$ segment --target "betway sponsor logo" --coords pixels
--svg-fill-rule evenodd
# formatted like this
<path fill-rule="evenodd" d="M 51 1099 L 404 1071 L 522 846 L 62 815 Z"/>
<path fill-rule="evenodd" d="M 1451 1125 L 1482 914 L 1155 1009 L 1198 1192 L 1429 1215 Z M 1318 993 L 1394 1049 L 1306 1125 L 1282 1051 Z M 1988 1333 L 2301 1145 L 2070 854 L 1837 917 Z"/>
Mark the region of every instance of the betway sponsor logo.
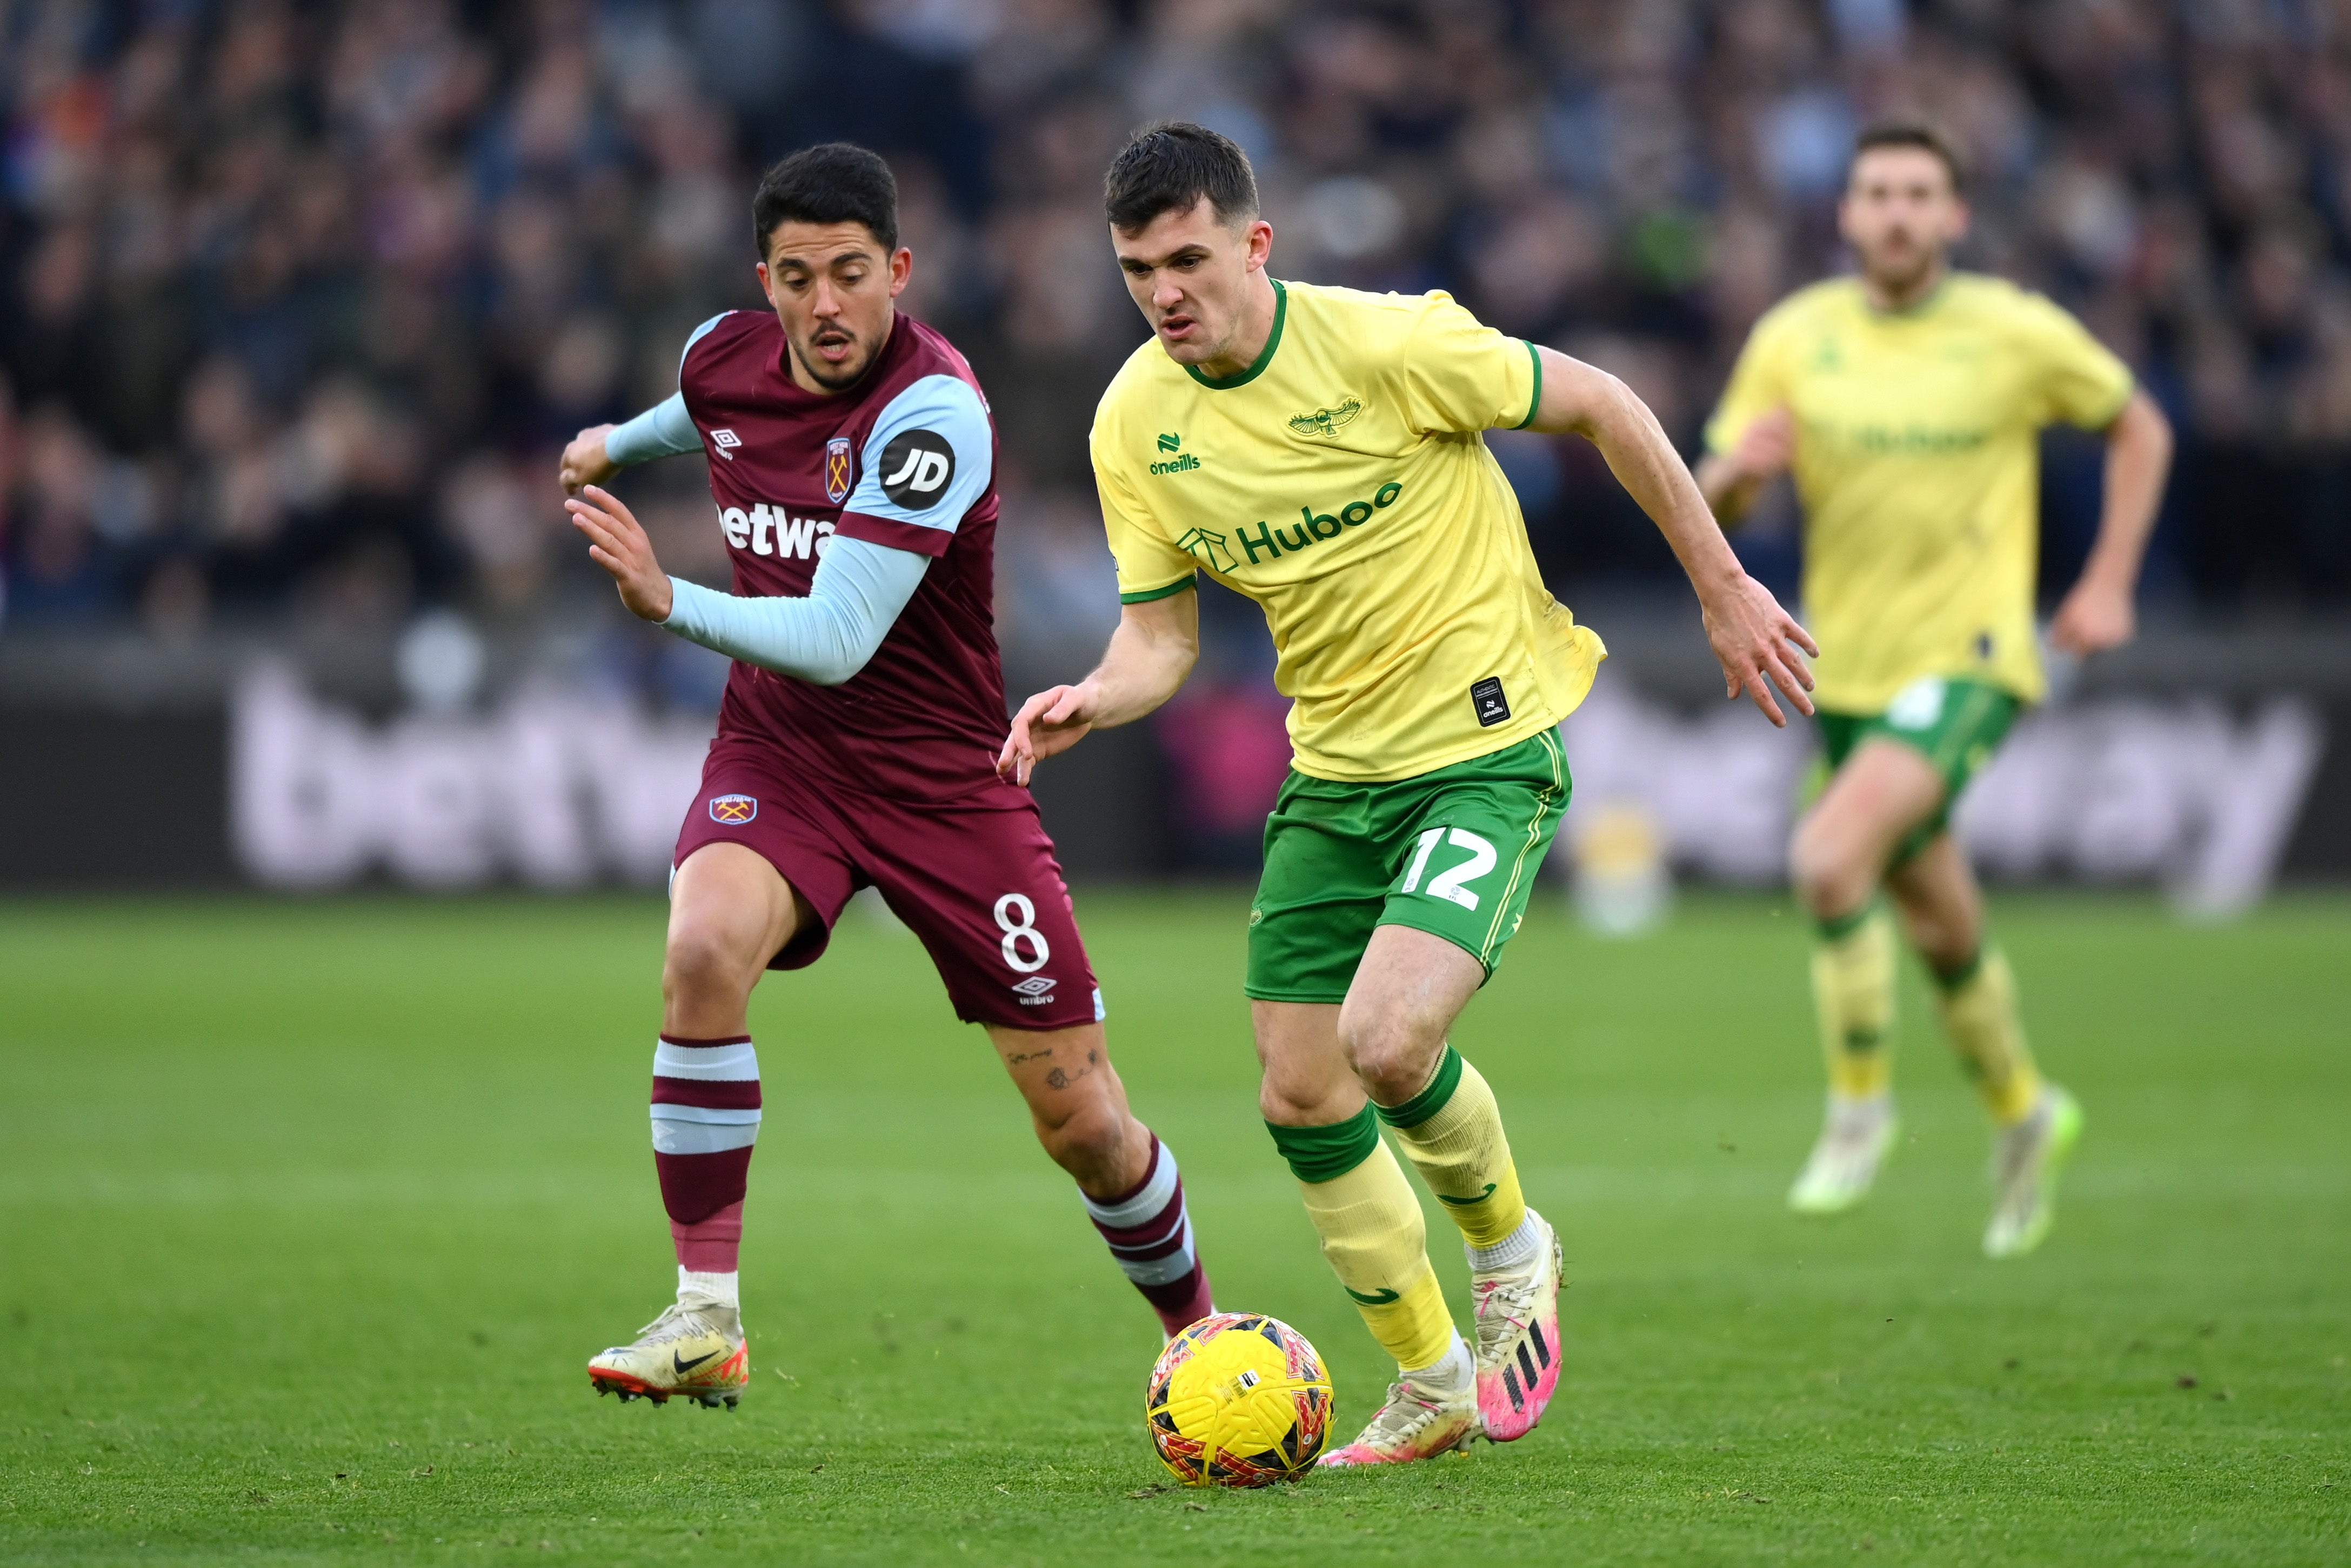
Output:
<path fill-rule="evenodd" d="M 1239 529 L 1236 541 L 1252 564 L 1279 558 L 1285 551 L 1301 551 L 1321 541 L 1337 538 L 1346 528 L 1360 526 L 1400 497 L 1403 486 L 1393 480 L 1380 486 L 1370 499 L 1351 501 L 1332 514 L 1317 514 L 1311 506 L 1301 507 L 1301 523 L 1282 528 L 1263 521 Z"/>
<path fill-rule="evenodd" d="M 787 517 L 784 508 L 761 502 L 747 514 L 741 507 L 726 507 L 720 512 L 722 529 L 730 547 L 761 556 L 807 559 L 823 553 L 836 527 L 831 520 Z"/>

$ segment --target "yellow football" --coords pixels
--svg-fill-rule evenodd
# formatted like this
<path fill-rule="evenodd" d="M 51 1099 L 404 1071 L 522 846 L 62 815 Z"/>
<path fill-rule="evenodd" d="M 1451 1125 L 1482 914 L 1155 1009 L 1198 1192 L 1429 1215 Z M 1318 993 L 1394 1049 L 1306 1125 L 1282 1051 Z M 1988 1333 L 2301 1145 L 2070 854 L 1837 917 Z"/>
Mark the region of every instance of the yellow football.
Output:
<path fill-rule="evenodd" d="M 1170 1342 L 1151 1371 L 1146 1396 L 1146 1425 L 1160 1459 L 1186 1485 L 1255 1487 L 1294 1477 L 1313 1467 L 1327 1440 L 1332 1401 L 1332 1385 L 1316 1352 L 1306 1338 L 1278 1320 L 1255 1313 L 1217 1313 L 1196 1322 Z"/>

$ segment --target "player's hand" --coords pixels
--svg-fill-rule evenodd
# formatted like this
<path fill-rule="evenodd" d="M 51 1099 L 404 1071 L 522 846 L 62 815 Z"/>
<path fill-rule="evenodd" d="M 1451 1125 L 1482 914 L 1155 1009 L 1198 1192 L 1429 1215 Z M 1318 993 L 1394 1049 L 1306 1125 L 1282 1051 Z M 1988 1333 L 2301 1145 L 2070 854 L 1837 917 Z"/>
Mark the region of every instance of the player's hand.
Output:
<path fill-rule="evenodd" d="M 674 593 L 668 576 L 661 570 L 646 533 L 625 505 L 602 489 L 590 484 L 580 496 L 564 503 L 574 525 L 590 540 L 591 559 L 612 576 L 623 603 L 635 616 L 657 623 L 666 620 L 674 608 Z"/>
<path fill-rule="evenodd" d="M 1772 408 L 1751 422 L 1740 438 L 1731 458 L 1742 478 L 1750 481 L 1767 480 L 1785 470 L 1793 459 L 1795 445 L 1795 424 L 1792 412 L 1785 405 Z"/>
<path fill-rule="evenodd" d="M 997 772 L 1005 781 L 1027 787 L 1039 762 L 1072 747 L 1093 727 L 1097 694 L 1091 681 L 1076 685 L 1060 685 L 1029 697 L 1012 719 L 1009 733 L 998 758 Z"/>
<path fill-rule="evenodd" d="M 1702 597 L 1705 628 L 1726 678 L 1726 697 L 1735 699 L 1743 692 L 1776 727 L 1784 727 L 1788 720 L 1771 693 L 1774 685 L 1800 713 L 1810 716 L 1815 710 L 1808 694 L 1814 683 L 1812 672 L 1798 650 L 1817 658 L 1819 651 L 1812 636 L 1779 605 L 1773 594 L 1742 570 L 1722 588 Z"/>
<path fill-rule="evenodd" d="M 605 440 L 614 426 L 608 423 L 582 430 L 564 449 L 559 466 L 559 480 L 567 496 L 577 496 L 584 486 L 605 483 L 621 470 L 609 457 Z"/>
<path fill-rule="evenodd" d="M 2050 628 L 2049 640 L 2055 647 L 2079 657 L 2106 651 L 2129 642 L 2135 634 L 2135 609 L 2130 592 L 2085 576 L 2064 598 Z"/>

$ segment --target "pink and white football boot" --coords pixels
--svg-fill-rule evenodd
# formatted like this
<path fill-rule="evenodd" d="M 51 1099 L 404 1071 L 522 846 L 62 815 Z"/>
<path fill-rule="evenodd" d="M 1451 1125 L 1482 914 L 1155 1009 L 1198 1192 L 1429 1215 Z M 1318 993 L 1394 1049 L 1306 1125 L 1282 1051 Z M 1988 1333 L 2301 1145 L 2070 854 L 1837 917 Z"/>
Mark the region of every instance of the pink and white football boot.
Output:
<path fill-rule="evenodd" d="M 1467 1448 L 1480 1428 L 1475 1385 L 1461 1387 L 1458 1392 L 1426 1385 L 1408 1375 L 1389 1385 L 1384 1403 L 1353 1442 L 1322 1456 L 1320 1467 L 1348 1468 L 1413 1462 Z"/>
<path fill-rule="evenodd" d="M 1519 1262 L 1489 1270 L 1471 1269 L 1476 1321 L 1477 1401 L 1487 1437 L 1495 1442 L 1509 1442 L 1523 1437 L 1538 1424 L 1555 1391 L 1561 1367 L 1557 1301 L 1562 1270 L 1562 1251 L 1555 1231 L 1531 1208 L 1527 1217 L 1539 1233 L 1531 1255 Z"/>

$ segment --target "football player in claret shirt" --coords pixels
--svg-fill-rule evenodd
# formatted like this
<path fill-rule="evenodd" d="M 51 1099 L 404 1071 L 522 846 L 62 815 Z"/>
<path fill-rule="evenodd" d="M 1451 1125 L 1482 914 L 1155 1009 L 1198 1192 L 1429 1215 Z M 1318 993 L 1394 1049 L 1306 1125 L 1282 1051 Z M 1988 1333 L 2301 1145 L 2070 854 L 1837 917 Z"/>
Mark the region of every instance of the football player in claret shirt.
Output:
<path fill-rule="evenodd" d="M 871 884 L 923 942 L 960 1018 L 984 1025 L 1026 1102 L 1045 1150 L 1076 1179 L 1092 1219 L 1170 1335 L 1212 1310 L 1173 1154 L 1134 1117 L 1104 1043 L 1103 1008 L 1054 854 L 1029 795 L 996 776 L 1006 707 L 992 617 L 995 434 L 987 403 L 964 358 L 935 330 L 894 309 L 914 259 L 898 243 L 895 182 L 883 161 L 865 149 L 833 143 L 794 153 L 767 172 L 752 204 L 758 276 L 773 310 L 730 312 L 702 325 L 687 342 L 676 396 L 624 424 L 581 432 L 561 460 L 568 510 L 632 612 L 735 659 L 703 778 L 675 848 L 651 1113 L 655 1162 L 679 1264 L 677 1301 L 635 1340 L 590 1359 L 597 1390 L 732 1405 L 748 1378 L 737 1284 L 747 1171 L 760 1119 L 760 1073 L 747 1026 L 748 996 L 764 971 L 814 963 L 852 894 Z M 630 509 L 600 486 L 620 466 L 700 447 L 707 453 L 716 516 L 733 565 L 733 593 L 666 577 Z"/>
<path fill-rule="evenodd" d="M 1096 727 L 1133 722 L 1173 695 L 1198 655 L 1197 573 L 1259 601 L 1272 630 L 1295 760 L 1266 829 L 1264 870 L 1249 917 L 1247 980 L 1263 1074 L 1259 1105 L 1340 1281 L 1400 1372 L 1363 1435 L 1322 1461 L 1343 1465 L 1398 1463 L 1532 1429 L 1560 1375 L 1558 1239 L 1524 1199 L 1493 1089 L 1447 1041 L 1453 1020 L 1498 966 L 1569 797 L 1557 726 L 1589 690 L 1603 648 L 1542 587 L 1513 492 L 1480 435 L 1497 425 L 1587 436 L 1672 543 L 1697 588 L 1726 681 L 1782 723 L 1772 685 L 1807 714 L 1804 633 L 1741 569 L 1654 416 L 1613 376 L 1484 327 L 1446 295 L 1374 295 L 1270 278 L 1271 239 L 1247 158 L 1229 140 L 1196 125 L 1170 122 L 1138 133 L 1111 167 L 1105 198 L 1113 252 L 1153 331 L 1101 400 L 1091 447 L 1124 609 L 1101 665 L 1082 682 L 1032 696 L 1016 716 L 999 766 L 1018 779 Z M 1386 1125 L 1464 1236 L 1476 1303 L 1474 1352 L 1457 1333 L 1426 1256 L 1421 1209 L 1381 1126 Z"/>
<path fill-rule="evenodd" d="M 2059 307 L 2001 279 L 1950 270 L 1947 256 L 1968 220 L 1950 148 L 1929 128 L 1889 122 L 1861 136 L 1840 215 L 1861 270 L 1799 291 L 1758 320 L 1708 428 L 1698 483 L 1726 524 L 1746 513 L 1764 482 L 1791 466 L 1804 515 L 1804 610 L 1824 649 L 1816 672 L 1826 787 L 1795 830 L 1791 868 L 1819 931 L 1811 967 L 1830 1082 L 1825 1126 L 1788 1200 L 1799 1213 L 1837 1213 L 1863 1200 L 1897 1130 L 1890 1092 L 1896 952 L 1881 886 L 1932 977 L 1942 1022 L 1996 1121 L 1996 1202 L 1982 1244 L 1993 1258 L 2029 1252 L 2050 1229 L 2055 1177 L 2082 1125 L 2078 1104 L 2039 1074 L 2022 1030 L 2011 967 L 1985 934 L 1981 893 L 1947 824 L 1952 805 L 2023 708 L 2045 694 L 2034 629 L 2039 432 L 2060 422 L 2107 434 L 2105 512 L 2095 549 L 2049 629 L 2053 643 L 2076 656 L 2116 646 L 2132 635 L 2134 587 L 2169 461 L 2168 424 L 2125 365 Z"/>

